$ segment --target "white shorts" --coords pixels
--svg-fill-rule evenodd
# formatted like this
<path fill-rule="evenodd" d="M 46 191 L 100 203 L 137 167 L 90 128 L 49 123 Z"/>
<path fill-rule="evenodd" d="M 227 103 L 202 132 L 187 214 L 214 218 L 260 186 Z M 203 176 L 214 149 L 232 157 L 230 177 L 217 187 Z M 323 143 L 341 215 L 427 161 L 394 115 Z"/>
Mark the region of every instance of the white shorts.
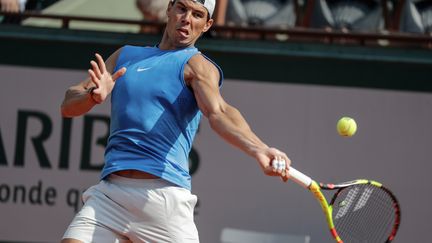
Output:
<path fill-rule="evenodd" d="M 193 218 L 194 208 L 198 198 L 188 190 L 174 185 L 162 179 L 132 179 L 114 175 L 110 175 L 107 180 L 103 180 L 98 184 L 85 191 L 83 195 L 84 205 L 74 218 L 65 233 L 62 239 L 69 238 L 79 240 L 85 243 L 140 242 L 171 242 L 191 242 L 195 243 L 199 242 L 198 233 Z"/>

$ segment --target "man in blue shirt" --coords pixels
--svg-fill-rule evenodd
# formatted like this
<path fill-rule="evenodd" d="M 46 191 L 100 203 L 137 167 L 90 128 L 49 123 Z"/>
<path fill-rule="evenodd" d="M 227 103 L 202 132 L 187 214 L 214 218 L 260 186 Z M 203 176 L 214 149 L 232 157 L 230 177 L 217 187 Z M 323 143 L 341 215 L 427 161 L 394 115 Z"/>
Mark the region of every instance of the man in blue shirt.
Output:
<path fill-rule="evenodd" d="M 95 106 L 104 102 L 111 94 L 111 122 L 110 135 L 105 154 L 105 165 L 102 172 L 100 183 L 88 189 L 83 195 L 84 206 L 75 217 L 63 237 L 62 243 L 85 242 L 200 242 L 193 218 L 193 212 L 197 199 L 190 191 L 190 177 L 188 169 L 188 157 L 202 114 L 207 118 L 213 130 L 229 143 L 255 158 L 264 173 L 270 176 L 278 176 L 287 181 L 290 161 L 286 154 L 268 146 L 256 136 L 238 110 L 225 102 L 219 91 L 223 78 L 221 69 L 212 61 L 198 51 L 194 46 L 198 38 L 212 26 L 215 0 L 174 0 L 169 3 L 167 11 L 168 19 L 165 31 L 160 43 L 153 47 L 124 46 L 112 54 L 105 62 L 100 55 L 96 54 L 96 61 L 92 61 L 88 79 L 68 89 L 61 108 L 63 117 L 72 117 L 84 114 Z M 272 160 L 286 161 L 286 166 L 277 168 L 272 166 Z"/>

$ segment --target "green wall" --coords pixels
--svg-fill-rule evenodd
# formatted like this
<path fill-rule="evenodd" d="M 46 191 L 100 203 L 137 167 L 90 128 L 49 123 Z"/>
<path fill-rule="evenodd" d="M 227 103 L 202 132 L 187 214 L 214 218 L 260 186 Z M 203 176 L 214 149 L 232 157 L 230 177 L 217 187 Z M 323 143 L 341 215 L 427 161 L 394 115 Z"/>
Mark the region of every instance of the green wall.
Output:
<path fill-rule="evenodd" d="M 302 43 L 289 42 L 226 40 L 204 36 L 197 44 L 201 51 L 214 60 L 223 68 L 226 78 L 242 79 L 249 80 L 306 84 L 329 85 L 389 89 L 426 92 L 432 92 L 432 50 L 416 48 L 377 47 L 350 45 Z M 77 30 L 40 28 L 2 25 L 0 29 L 0 64 L 75 69 L 87 69 L 95 51 L 106 57 L 119 47 L 126 44 L 137 45 L 153 45 L 159 41 L 160 36 L 156 35 L 117 33 Z"/>

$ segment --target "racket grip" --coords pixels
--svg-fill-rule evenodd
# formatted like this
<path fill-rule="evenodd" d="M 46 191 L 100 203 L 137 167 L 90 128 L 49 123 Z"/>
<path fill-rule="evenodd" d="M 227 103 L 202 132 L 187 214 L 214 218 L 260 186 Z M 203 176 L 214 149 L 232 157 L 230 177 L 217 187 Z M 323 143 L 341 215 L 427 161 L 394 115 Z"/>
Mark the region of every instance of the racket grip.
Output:
<path fill-rule="evenodd" d="M 290 180 L 294 181 L 295 182 L 301 186 L 307 189 L 309 188 L 309 187 L 312 183 L 312 179 L 301 172 L 292 167 L 290 167 L 289 170 Z"/>

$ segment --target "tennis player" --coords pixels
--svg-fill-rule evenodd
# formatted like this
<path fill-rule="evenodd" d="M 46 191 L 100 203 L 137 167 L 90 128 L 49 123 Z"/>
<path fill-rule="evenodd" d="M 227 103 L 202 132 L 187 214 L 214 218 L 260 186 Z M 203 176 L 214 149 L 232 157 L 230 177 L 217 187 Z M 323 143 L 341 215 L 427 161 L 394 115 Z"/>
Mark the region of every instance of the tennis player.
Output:
<path fill-rule="evenodd" d="M 66 117 L 72 117 L 84 114 L 96 105 L 104 103 L 111 94 L 111 122 L 110 135 L 105 154 L 105 165 L 102 171 L 100 183 L 87 189 L 83 195 L 84 205 L 71 222 L 62 239 L 62 243 L 81 242 L 199 242 L 199 238 L 193 217 L 193 211 L 198 198 L 191 193 L 191 179 L 188 169 L 188 157 L 202 114 L 207 118 L 213 130 L 228 142 L 253 157 L 266 175 L 281 177 L 285 182 L 288 178 L 288 168 L 290 161 L 286 154 L 277 149 L 268 146 L 256 136 L 238 110 L 227 103 L 222 97 L 219 90 L 223 79 L 222 71 L 214 62 L 199 52 L 194 45 L 198 38 L 212 26 L 215 0 L 172 0 L 167 7 L 168 20 L 162 39 L 158 45 L 151 47 L 124 46 L 112 54 L 105 62 L 101 56 L 96 53 L 96 60 L 92 61 L 88 79 L 69 88 L 61 107 L 62 115 Z M 274 160 L 286 160 L 286 168 L 274 169 L 270 162 Z"/>

